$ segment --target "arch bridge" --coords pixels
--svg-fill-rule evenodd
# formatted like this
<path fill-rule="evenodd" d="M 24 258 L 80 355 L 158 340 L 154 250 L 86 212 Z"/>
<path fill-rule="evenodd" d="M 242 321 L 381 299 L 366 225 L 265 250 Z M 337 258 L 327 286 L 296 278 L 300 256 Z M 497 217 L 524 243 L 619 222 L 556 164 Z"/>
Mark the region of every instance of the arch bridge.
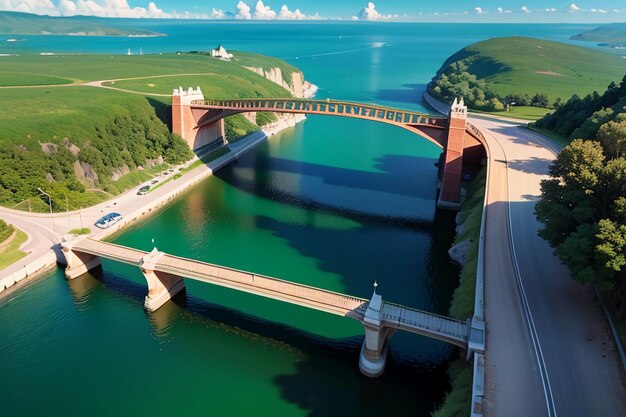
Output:
<path fill-rule="evenodd" d="M 455 101 L 448 116 L 433 116 L 411 111 L 354 102 L 330 100 L 312 100 L 292 98 L 268 98 L 225 100 L 205 100 L 200 88 L 187 90 L 175 89 L 172 98 L 172 120 L 173 132 L 184 138 L 193 150 L 197 150 L 218 140 L 224 140 L 224 117 L 242 113 L 253 121 L 257 112 L 265 112 L 295 114 L 310 114 L 346 117 L 374 121 L 392 125 L 406 129 L 435 144 L 443 150 L 439 165 L 439 189 L 438 208 L 459 209 L 461 201 L 461 183 L 464 163 L 481 164 L 486 155 L 485 140 L 479 130 L 467 122 L 467 109 L 462 102 Z"/>
<path fill-rule="evenodd" d="M 364 326 L 365 336 L 359 359 L 360 370 L 367 376 L 379 376 L 384 370 L 388 348 L 388 339 L 397 331 L 405 331 L 447 342 L 468 351 L 468 356 L 472 347 L 470 319 L 466 322 L 383 301 L 381 296 L 375 290 L 370 300 L 279 279 L 167 254 L 156 249 L 150 252 L 82 237 L 62 241 L 62 249 L 67 265 L 65 274 L 68 279 L 75 279 L 101 264 L 101 257 L 136 266 L 140 269 L 148 284 L 148 292 L 143 306 L 149 311 L 155 311 L 185 288 L 184 277 L 301 306 L 357 320 Z"/>

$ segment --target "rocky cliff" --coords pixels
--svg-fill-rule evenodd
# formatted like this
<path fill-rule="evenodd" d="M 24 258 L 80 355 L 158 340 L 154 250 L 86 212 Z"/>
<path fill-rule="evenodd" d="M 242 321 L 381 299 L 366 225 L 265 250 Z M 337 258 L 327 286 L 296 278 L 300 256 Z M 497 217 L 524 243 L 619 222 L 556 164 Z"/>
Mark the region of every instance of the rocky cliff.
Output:
<path fill-rule="evenodd" d="M 281 69 L 278 67 L 274 67 L 268 70 L 265 70 L 260 67 L 244 67 L 250 70 L 281 86 L 292 93 L 293 96 L 297 98 L 304 98 L 304 83 L 303 74 L 300 72 L 292 72 L 290 77 L 291 83 L 286 82 Z"/>

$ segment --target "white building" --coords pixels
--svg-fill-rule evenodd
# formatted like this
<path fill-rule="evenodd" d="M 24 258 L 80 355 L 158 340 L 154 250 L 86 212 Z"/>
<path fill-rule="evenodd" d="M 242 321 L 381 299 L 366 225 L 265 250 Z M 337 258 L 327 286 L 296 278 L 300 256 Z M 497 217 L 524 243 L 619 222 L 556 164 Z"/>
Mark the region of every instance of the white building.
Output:
<path fill-rule="evenodd" d="M 228 53 L 224 47 L 220 44 L 217 48 L 210 51 L 211 56 L 214 57 L 224 60 L 230 60 L 233 56 L 234 55 Z"/>

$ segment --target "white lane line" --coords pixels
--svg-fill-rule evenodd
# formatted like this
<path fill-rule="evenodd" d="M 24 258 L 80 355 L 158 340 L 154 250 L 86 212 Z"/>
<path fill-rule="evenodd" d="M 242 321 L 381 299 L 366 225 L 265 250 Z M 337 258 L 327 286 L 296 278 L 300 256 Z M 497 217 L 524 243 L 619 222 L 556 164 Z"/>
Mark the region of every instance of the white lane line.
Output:
<path fill-rule="evenodd" d="M 493 134 L 489 133 L 502 150 L 507 165 L 506 170 L 507 200 L 507 222 L 511 253 L 516 281 L 526 321 L 531 337 L 532 342 L 540 372 L 548 414 L 549 417 L 556 417 L 557 414 L 547 369 L 538 336 L 521 277 L 513 236 L 513 232 L 511 219 L 512 217 L 510 199 L 510 181 L 508 165 L 508 159 L 501 143 Z"/>

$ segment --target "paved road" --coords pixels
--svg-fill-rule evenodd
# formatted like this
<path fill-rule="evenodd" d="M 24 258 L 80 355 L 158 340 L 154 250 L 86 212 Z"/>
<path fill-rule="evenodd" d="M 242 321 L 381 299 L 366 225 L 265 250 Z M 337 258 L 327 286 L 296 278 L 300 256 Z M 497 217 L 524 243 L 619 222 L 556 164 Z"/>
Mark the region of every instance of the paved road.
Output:
<path fill-rule="evenodd" d="M 27 233 L 29 240 L 20 248 L 30 255 L 0 271 L 0 279 L 11 275 L 25 266 L 45 256 L 51 249 L 54 244 L 59 243 L 63 234 L 67 234 L 69 230 L 85 226 L 91 229 L 93 238 L 107 232 L 101 231 L 94 226 L 95 221 L 105 214 L 112 212 L 118 212 L 124 216 L 134 213 L 140 210 L 148 210 L 151 204 L 178 190 L 185 184 L 193 183 L 206 176 L 226 163 L 233 157 L 237 157 L 269 136 L 281 130 L 286 125 L 279 125 L 252 134 L 236 143 L 230 144 L 231 154 L 217 159 L 206 165 L 198 167 L 187 173 L 182 177 L 171 181 L 150 193 L 142 196 L 136 194 L 138 186 L 110 200 L 89 208 L 67 213 L 56 213 L 52 216 L 47 213 L 29 213 L 0 207 L 0 217 Z M 165 180 L 168 176 L 163 176 L 156 179 Z"/>
<path fill-rule="evenodd" d="M 548 244 L 536 235 L 540 226 L 533 214 L 534 204 L 540 194 L 539 181 L 546 177 L 557 148 L 545 138 L 507 122 L 473 119 L 473 123 L 486 134 L 493 152 L 494 186 L 489 189 L 491 203 L 488 210 L 486 269 L 486 316 L 488 332 L 486 359 L 487 389 L 486 398 L 486 416 L 549 416 L 544 387 L 553 399 L 554 415 L 565 417 L 587 416 L 626 417 L 626 386 L 616 350 L 602 309 L 591 287 L 576 284 Z M 542 382 L 540 368 L 526 321 L 521 293 L 525 293 L 528 309 L 546 371 Z M 510 252 L 506 247 L 506 225 L 502 220 L 509 209 L 511 238 L 517 263 L 512 261 Z M 508 265 L 518 265 L 521 287 L 515 282 L 515 271 Z M 507 194 L 510 206 L 506 204 Z"/>

